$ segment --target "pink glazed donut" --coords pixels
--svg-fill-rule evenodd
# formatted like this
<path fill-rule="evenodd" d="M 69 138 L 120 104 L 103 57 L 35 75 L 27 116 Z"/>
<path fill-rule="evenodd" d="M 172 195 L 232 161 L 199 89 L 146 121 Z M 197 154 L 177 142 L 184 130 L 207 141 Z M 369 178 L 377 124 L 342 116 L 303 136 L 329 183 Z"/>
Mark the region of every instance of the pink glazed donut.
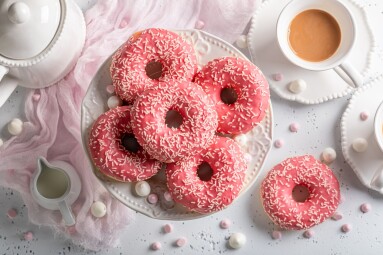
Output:
<path fill-rule="evenodd" d="M 245 162 L 244 156 L 238 144 L 231 138 L 215 136 L 212 144 L 197 155 L 187 161 L 181 161 L 167 165 L 166 172 L 168 189 L 171 194 L 173 199 L 186 207 L 190 210 L 202 213 L 209 213 L 224 209 L 237 197 L 242 188 L 247 166 Z M 201 177 L 199 170 L 203 171 L 201 166 L 205 165 L 205 172 L 210 170 L 210 174 L 206 174 Z"/>
<path fill-rule="evenodd" d="M 144 91 L 137 99 L 134 104 L 131 114 L 133 131 L 140 145 L 151 155 L 155 158 L 163 162 L 173 162 L 183 160 L 198 153 L 203 149 L 208 146 L 215 134 L 217 126 L 217 115 L 213 103 L 200 87 L 191 82 L 181 82 L 173 80 L 161 85 L 161 89 Z M 181 120 L 178 127 L 167 125 L 166 120 L 168 114 L 177 114 Z"/>
<path fill-rule="evenodd" d="M 306 155 L 286 159 L 271 170 L 263 181 L 261 187 L 261 194 L 264 209 L 274 223 L 285 229 L 295 230 L 308 229 L 315 225 L 319 224 L 332 215 L 338 207 L 340 200 L 340 193 L 338 181 L 328 166 L 320 162 L 310 155 Z M 307 187 L 308 195 L 305 201 L 299 202 L 293 197 L 293 189 L 297 186 Z"/>
<path fill-rule="evenodd" d="M 181 37 L 173 32 L 163 29 L 152 28 L 136 33 L 123 45 L 118 50 L 113 56 L 110 70 L 111 76 L 116 93 L 124 100 L 133 103 L 137 95 L 148 89 L 156 88 L 161 84 L 158 82 L 164 82 L 171 80 L 191 81 L 198 69 L 196 56 L 193 47 Z M 157 76 L 151 78 L 147 75 L 147 71 L 153 63 L 158 64 L 161 71 L 157 71 Z"/>
<path fill-rule="evenodd" d="M 245 133 L 257 125 L 264 117 L 269 106 L 269 86 L 267 80 L 259 69 L 253 64 L 241 58 L 227 57 L 222 57 L 211 61 L 206 65 L 196 74 L 194 82 L 200 85 L 208 95 L 210 95 L 216 105 L 216 109 L 218 114 L 218 132 L 226 134 L 236 134 Z M 236 99 L 229 102 L 224 99 L 225 93 Z"/>
<path fill-rule="evenodd" d="M 103 174 L 115 180 L 125 182 L 134 182 L 148 179 L 157 173 L 161 167 L 161 162 L 153 159 L 140 147 L 135 139 L 131 128 L 130 117 L 131 106 L 123 106 L 114 108 L 103 114 L 98 118 L 94 124 L 90 133 L 89 148 L 94 163 Z"/>

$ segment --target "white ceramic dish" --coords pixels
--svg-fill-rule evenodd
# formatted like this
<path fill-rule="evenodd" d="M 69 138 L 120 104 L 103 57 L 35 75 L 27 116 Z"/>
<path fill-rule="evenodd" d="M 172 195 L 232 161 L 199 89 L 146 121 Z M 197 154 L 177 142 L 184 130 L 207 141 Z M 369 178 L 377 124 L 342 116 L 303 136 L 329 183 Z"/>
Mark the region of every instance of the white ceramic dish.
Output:
<path fill-rule="evenodd" d="M 382 176 L 383 162 L 383 153 L 378 144 L 375 134 L 375 116 L 378 108 L 382 109 L 381 104 L 383 99 L 382 94 L 383 96 L 383 78 L 378 78 L 357 90 L 351 99 L 348 106 L 343 115 L 341 123 L 341 135 L 343 155 L 362 183 L 366 186 L 383 194 L 382 188 L 374 184 L 377 177 Z M 362 152 L 356 152 L 352 147 L 353 141 L 358 138 L 362 138 L 366 140 L 368 144 L 366 151 Z M 363 112 L 368 113 L 368 118 L 363 121 L 359 115 Z M 382 114 L 378 114 L 380 120 L 382 120 Z M 382 121 L 380 123 L 380 131 L 381 129 Z"/>
<path fill-rule="evenodd" d="M 318 71 L 312 71 L 306 70 L 294 65 L 285 58 L 278 44 L 276 32 L 278 16 L 284 7 L 288 4 L 290 0 L 266 0 L 258 9 L 252 18 L 251 25 L 247 38 L 249 50 L 253 61 L 264 73 L 269 80 L 270 88 L 281 97 L 287 100 L 300 102 L 306 104 L 318 104 L 336 98 L 342 97 L 355 90 L 346 82 L 334 70 Z M 344 0 L 343 3 L 353 14 L 356 21 L 357 35 L 353 51 L 349 55 L 347 59 L 362 75 L 365 81 L 369 77 L 376 76 L 375 71 L 371 67 L 378 67 L 382 60 L 374 53 L 376 50 L 376 44 L 375 39 L 371 31 L 368 18 L 363 7 L 358 4 L 353 0 Z M 298 94 L 294 94 L 288 90 L 289 83 L 298 79 L 303 79 L 307 84 L 307 88 L 302 92 Z M 283 75 L 283 79 L 279 81 L 274 81 L 273 76 L 278 73 Z"/>
<path fill-rule="evenodd" d="M 183 206 L 165 200 L 163 194 L 167 189 L 163 171 L 147 181 L 150 183 L 152 192 L 159 194 L 159 202 L 153 205 L 147 202 L 146 197 L 139 197 L 135 195 L 134 188 L 134 183 L 125 183 L 111 182 L 100 178 L 107 190 L 123 203 L 129 207 L 148 216 L 158 219 L 185 220 L 206 216 L 186 210 Z M 248 188 L 253 184 L 259 174 L 268 153 L 271 147 L 272 137 L 272 110 L 271 103 L 268 112 L 263 121 L 251 131 L 236 138 L 247 155 L 249 162 L 244 185 L 241 194 L 245 193 Z M 85 149 L 89 158 L 89 152 L 87 147 L 90 128 L 99 115 L 108 110 L 107 104 L 107 100 L 109 96 L 106 90 L 106 86 L 111 84 L 109 69 L 111 57 L 102 65 L 90 85 L 82 104 L 82 137 Z M 233 56 L 247 59 L 241 52 L 228 43 L 216 37 L 204 32 L 196 30 L 188 30 L 186 31 L 177 31 L 177 33 L 187 40 L 194 46 L 197 56 L 198 63 L 201 66 L 213 59 L 224 56 Z M 94 172 L 97 173 L 95 166 L 91 163 Z"/>

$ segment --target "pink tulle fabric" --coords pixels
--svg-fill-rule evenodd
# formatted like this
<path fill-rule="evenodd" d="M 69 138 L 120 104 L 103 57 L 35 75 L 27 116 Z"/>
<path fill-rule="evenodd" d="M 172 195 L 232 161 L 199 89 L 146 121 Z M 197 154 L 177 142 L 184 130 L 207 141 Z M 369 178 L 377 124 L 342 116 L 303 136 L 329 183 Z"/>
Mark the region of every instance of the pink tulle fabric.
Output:
<path fill-rule="evenodd" d="M 135 31 L 150 27 L 160 27 L 170 29 L 182 29 L 193 28 L 198 20 L 203 21 L 205 25 L 203 29 L 230 42 L 235 41 L 244 30 L 254 11 L 258 2 L 253 0 L 227 0 L 223 1 L 203 0 L 166 0 L 151 1 L 123 0 L 100 0 L 97 4 L 87 11 L 85 15 L 87 26 L 86 43 L 83 52 L 74 69 L 62 80 L 55 85 L 48 88 L 31 91 L 25 101 L 25 112 L 26 120 L 23 131 L 20 135 L 9 140 L 0 148 L 0 185 L 12 188 L 20 193 L 28 209 L 28 214 L 30 221 L 38 225 L 50 226 L 58 233 L 72 239 L 74 243 L 81 245 L 88 249 L 96 250 L 117 245 L 121 231 L 134 221 L 134 212 L 120 203 L 109 194 L 93 174 L 83 148 L 81 139 L 80 118 L 82 99 L 92 78 L 104 60 L 118 48 Z M 76 220 L 76 225 L 69 228 L 65 227 L 59 212 L 47 210 L 39 206 L 31 197 L 29 183 L 32 175 L 36 169 L 38 156 L 45 156 L 49 161 L 60 160 L 68 162 L 75 167 L 81 178 L 82 184 L 82 190 L 78 199 L 72 207 Z M 89 211 L 93 201 L 103 201 L 107 207 L 107 215 L 102 218 L 94 218 Z M 34 100 L 35 94 L 39 95 L 39 100 Z"/>

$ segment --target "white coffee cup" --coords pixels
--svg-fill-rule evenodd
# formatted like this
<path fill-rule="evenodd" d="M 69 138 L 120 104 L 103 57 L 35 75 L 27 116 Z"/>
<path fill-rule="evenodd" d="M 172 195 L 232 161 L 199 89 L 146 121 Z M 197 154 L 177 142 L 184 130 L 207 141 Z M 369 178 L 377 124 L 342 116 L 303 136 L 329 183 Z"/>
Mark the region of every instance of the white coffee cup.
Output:
<path fill-rule="evenodd" d="M 30 188 L 32 196 L 39 205 L 47 209 L 54 210 L 60 210 L 64 221 L 67 226 L 75 225 L 75 218 L 72 213 L 71 206 L 77 199 L 81 190 L 81 181 L 77 173 L 73 167 L 67 163 L 62 161 L 54 161 L 50 163 L 44 158 L 40 157 L 37 164 L 38 166 L 36 171 L 31 179 Z"/>
<path fill-rule="evenodd" d="M 347 82 L 354 87 L 360 87 L 363 83 L 363 79 L 361 75 L 351 64 L 347 62 L 347 57 L 352 50 L 353 49 L 356 37 L 356 28 L 353 16 L 348 8 L 338 0 L 291 0 L 284 8 L 280 14 L 277 24 L 277 38 L 280 48 L 287 59 L 292 63 L 304 69 L 315 71 L 321 71 L 333 69 Z M 341 40 L 337 50 L 333 55 L 323 61 L 313 62 L 305 60 L 297 56 L 291 48 L 289 42 L 289 32 L 291 21 L 299 14 L 304 11 L 312 9 L 321 10 L 331 15 L 337 22 L 341 31 Z M 353 82 L 350 84 L 349 78 Z"/>

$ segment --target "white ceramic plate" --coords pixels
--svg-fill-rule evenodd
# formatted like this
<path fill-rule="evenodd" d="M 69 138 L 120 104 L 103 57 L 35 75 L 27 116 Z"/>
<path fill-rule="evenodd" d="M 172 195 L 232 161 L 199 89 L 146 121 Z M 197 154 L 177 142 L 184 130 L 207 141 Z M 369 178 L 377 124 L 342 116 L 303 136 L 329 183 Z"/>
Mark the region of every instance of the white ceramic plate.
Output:
<path fill-rule="evenodd" d="M 378 78 L 365 86 L 357 90 L 351 99 L 348 106 L 343 115 L 341 123 L 341 130 L 342 150 L 345 158 L 360 180 L 364 185 L 383 194 L 383 190 L 375 186 L 371 183 L 376 174 L 380 172 L 383 168 L 383 153 L 379 147 L 375 137 L 375 131 L 374 118 L 377 110 L 383 99 L 383 78 Z M 368 143 L 367 151 L 357 153 L 352 147 L 353 141 L 358 138 L 364 138 Z M 364 121 L 359 117 L 362 112 L 368 113 L 368 118 Z"/>
<path fill-rule="evenodd" d="M 146 198 L 136 196 L 134 192 L 134 183 L 127 183 L 111 182 L 100 178 L 108 191 L 124 204 L 133 209 L 151 217 L 159 219 L 182 220 L 204 217 L 204 215 L 189 211 L 182 206 L 171 201 L 166 201 L 163 195 L 166 190 L 167 192 L 166 181 L 162 170 L 160 173 L 148 180 L 151 186 L 152 192 L 159 196 L 159 202 L 153 205 L 147 202 Z M 254 182 L 259 174 L 266 157 L 271 147 L 272 137 L 272 110 L 271 105 L 264 119 L 259 125 L 249 132 L 236 138 L 249 160 L 244 186 L 241 191 L 240 195 L 244 193 Z M 106 86 L 111 85 L 111 79 L 109 73 L 109 69 L 111 58 L 110 56 L 96 74 L 91 83 L 82 104 L 82 137 L 85 149 L 89 159 L 92 162 L 87 146 L 90 128 L 96 119 L 104 112 L 108 111 L 107 100 L 110 95 L 106 91 Z M 216 37 L 204 32 L 196 30 L 189 30 L 185 31 L 175 31 L 179 34 L 194 46 L 197 56 L 198 63 L 201 66 L 213 59 L 224 56 L 230 56 L 246 58 L 241 52 L 228 43 Z M 95 166 L 91 163 L 93 169 L 96 174 L 98 172 Z"/>
<path fill-rule="evenodd" d="M 306 104 L 315 104 L 324 102 L 332 99 L 342 97 L 354 91 L 334 70 L 330 70 L 318 72 L 305 70 L 290 63 L 284 56 L 278 45 L 276 35 L 276 26 L 279 15 L 282 10 L 290 0 L 266 0 L 257 10 L 252 19 L 250 28 L 247 39 L 250 53 L 253 61 L 264 73 L 268 79 L 271 89 L 281 97 L 291 101 L 295 101 Z M 357 36 L 354 49 L 350 54 L 348 58 L 349 62 L 361 73 L 364 78 L 377 76 L 377 70 L 373 70 L 372 67 L 377 68 L 383 63 L 376 53 L 376 42 L 370 28 L 369 21 L 363 6 L 352 0 L 344 0 L 343 3 L 350 9 L 354 16 L 356 22 Z M 289 83 L 298 79 L 302 79 L 306 81 L 308 88 L 299 94 L 291 93 L 288 89 Z M 275 81 L 272 76 L 278 73 L 282 74 L 284 78 L 280 81 Z"/>

